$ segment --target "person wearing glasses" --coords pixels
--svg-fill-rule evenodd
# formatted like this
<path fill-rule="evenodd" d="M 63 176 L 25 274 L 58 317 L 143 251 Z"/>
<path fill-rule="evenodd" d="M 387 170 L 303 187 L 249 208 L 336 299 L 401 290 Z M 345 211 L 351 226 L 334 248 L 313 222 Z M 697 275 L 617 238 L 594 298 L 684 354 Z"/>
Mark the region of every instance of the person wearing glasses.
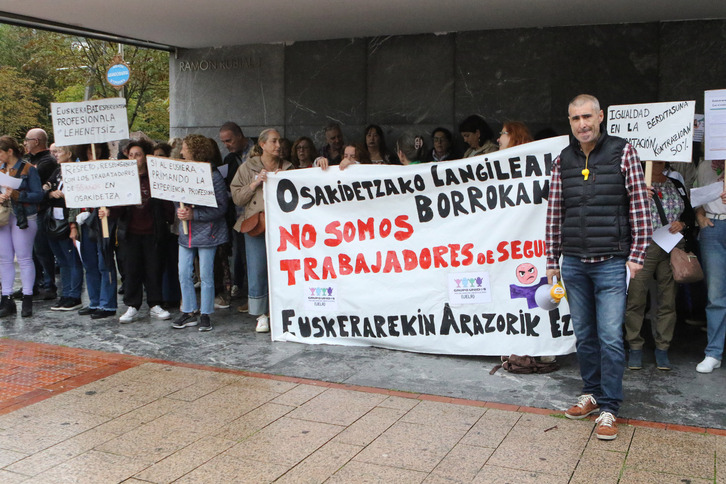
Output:
<path fill-rule="evenodd" d="M 433 147 L 424 160 L 428 162 L 433 162 L 455 160 L 460 158 L 460 154 L 455 151 L 453 144 L 453 137 L 451 131 L 442 127 L 437 127 L 432 131 L 431 135 L 433 143 Z"/>
<path fill-rule="evenodd" d="M 293 145 L 290 162 L 297 168 L 309 168 L 313 166 L 313 162 L 318 156 L 318 152 L 314 145 L 313 141 L 308 137 L 303 136 L 296 139 Z"/>
<path fill-rule="evenodd" d="M 500 150 L 513 147 L 533 141 L 532 135 L 527 127 L 524 123 L 517 121 L 505 121 L 497 141 Z"/>
<path fill-rule="evenodd" d="M 57 295 L 57 287 L 55 281 L 55 260 L 47 238 L 45 227 L 45 219 L 48 213 L 49 201 L 44 199 L 39 205 L 38 209 L 37 226 L 38 226 L 34 244 L 34 258 L 38 261 L 42 270 L 35 274 L 34 293 L 44 300 L 54 300 Z M 25 150 L 28 155 L 28 162 L 36 168 L 41 181 L 41 185 L 45 185 L 51 176 L 59 166 L 57 162 L 50 152 L 48 146 L 48 135 L 43 129 L 33 128 L 28 131 L 23 142 Z"/>

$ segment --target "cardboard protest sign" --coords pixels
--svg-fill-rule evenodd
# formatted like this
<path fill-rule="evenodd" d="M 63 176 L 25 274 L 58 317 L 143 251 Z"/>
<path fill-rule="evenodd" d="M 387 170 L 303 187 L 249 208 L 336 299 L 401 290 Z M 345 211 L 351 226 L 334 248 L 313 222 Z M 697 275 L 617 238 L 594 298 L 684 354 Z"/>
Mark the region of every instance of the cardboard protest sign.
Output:
<path fill-rule="evenodd" d="M 125 98 L 109 98 L 90 101 L 59 103 L 51 103 L 51 110 L 55 143 L 59 146 L 94 143 L 99 143 L 129 138 L 126 104 Z"/>
<path fill-rule="evenodd" d="M 567 137 L 558 137 L 464 160 L 406 166 L 355 165 L 341 172 L 338 168 L 296 170 L 269 174 L 264 187 L 272 340 L 315 344 L 368 345 L 425 353 L 484 355 L 521 354 L 536 355 L 564 354 L 574 351 L 574 336 L 566 301 L 550 312 L 538 306 L 534 293 L 546 283 L 545 220 L 551 162 L 568 143 Z"/>
<path fill-rule="evenodd" d="M 141 197 L 138 170 L 136 160 L 100 160 L 95 161 L 72 163 L 62 163 L 61 166 L 64 185 L 63 191 L 65 195 L 66 206 L 70 208 L 84 208 L 141 204 Z"/>
<path fill-rule="evenodd" d="M 152 197 L 160 199 L 216 208 L 217 205 L 212 177 L 211 167 L 210 163 L 179 160 L 161 157 L 147 156 L 147 163 Z"/>
<path fill-rule="evenodd" d="M 721 90 L 715 90 L 705 91 L 705 160 L 721 160 L 726 159 L 726 89 Z"/>
<path fill-rule="evenodd" d="M 636 149 L 641 160 L 690 162 L 693 142 L 693 126 L 695 110 L 695 101 L 682 101 L 642 104 L 609 106 L 607 116 L 607 133 L 624 138 Z"/>

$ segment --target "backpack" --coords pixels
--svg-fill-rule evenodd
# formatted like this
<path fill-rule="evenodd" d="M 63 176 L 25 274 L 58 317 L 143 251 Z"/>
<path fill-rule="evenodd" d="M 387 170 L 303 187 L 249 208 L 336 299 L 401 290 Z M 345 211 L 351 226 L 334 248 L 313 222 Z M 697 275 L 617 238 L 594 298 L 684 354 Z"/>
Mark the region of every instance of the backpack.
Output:
<path fill-rule="evenodd" d="M 495 373 L 499 368 L 503 368 L 507 371 L 518 374 L 547 373 L 558 370 L 560 367 L 557 362 L 552 362 L 544 363 L 531 356 L 526 355 L 522 356 L 513 354 L 509 356 L 502 356 L 501 359 L 502 363 L 496 366 L 490 371 L 490 375 Z"/>

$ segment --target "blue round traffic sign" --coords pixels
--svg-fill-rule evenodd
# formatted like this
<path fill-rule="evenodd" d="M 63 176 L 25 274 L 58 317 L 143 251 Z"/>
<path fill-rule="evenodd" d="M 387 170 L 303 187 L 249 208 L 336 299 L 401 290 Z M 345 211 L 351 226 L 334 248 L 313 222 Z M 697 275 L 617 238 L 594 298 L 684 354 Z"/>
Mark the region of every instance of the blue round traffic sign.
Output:
<path fill-rule="evenodd" d="M 117 87 L 125 85 L 129 81 L 130 77 L 130 70 L 128 66 L 124 64 L 115 64 L 108 69 L 107 74 L 107 80 L 112 86 Z"/>

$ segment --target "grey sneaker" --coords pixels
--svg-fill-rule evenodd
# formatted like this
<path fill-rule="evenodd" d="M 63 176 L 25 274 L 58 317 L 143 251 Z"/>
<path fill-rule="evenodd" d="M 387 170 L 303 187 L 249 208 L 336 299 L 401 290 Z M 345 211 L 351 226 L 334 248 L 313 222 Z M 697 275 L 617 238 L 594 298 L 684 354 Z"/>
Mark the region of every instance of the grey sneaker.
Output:
<path fill-rule="evenodd" d="M 192 327 L 197 325 L 197 312 L 191 313 L 181 313 L 173 323 L 171 328 L 178 329 L 182 329 L 188 327 Z"/>

